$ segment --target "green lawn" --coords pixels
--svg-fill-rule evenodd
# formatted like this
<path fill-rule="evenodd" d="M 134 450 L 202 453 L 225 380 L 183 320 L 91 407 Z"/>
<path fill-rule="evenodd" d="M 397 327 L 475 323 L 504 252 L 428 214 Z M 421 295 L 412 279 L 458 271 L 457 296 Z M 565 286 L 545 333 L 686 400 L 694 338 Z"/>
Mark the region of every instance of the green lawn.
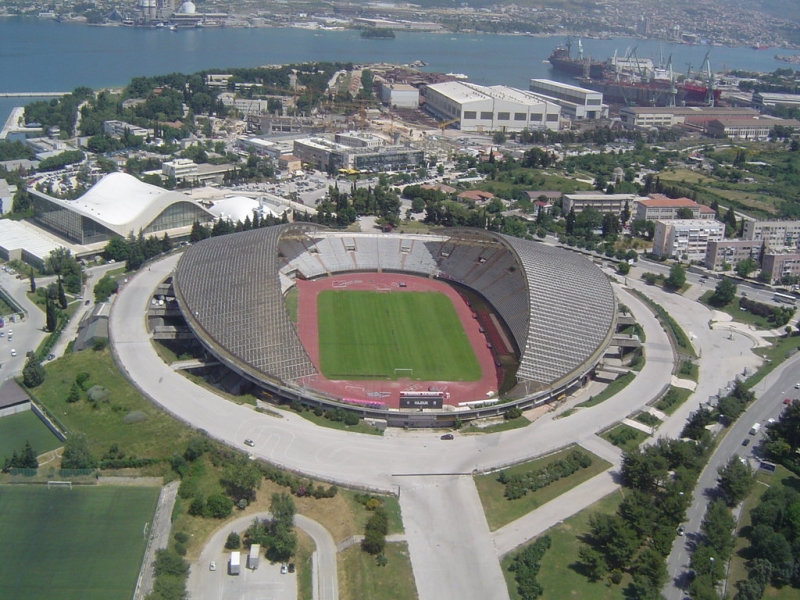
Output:
<path fill-rule="evenodd" d="M 576 405 L 576 407 L 580 407 L 585 408 L 594 406 L 612 397 L 630 384 L 636 376 L 636 374 L 632 372 L 628 372 L 613 381 L 604 389 L 596 395 L 591 397 L 587 400 Z"/>
<path fill-rule="evenodd" d="M 625 451 L 630 451 L 637 447 L 649 436 L 644 432 L 622 423 L 604 432 L 599 436 Z"/>
<path fill-rule="evenodd" d="M 592 458 L 592 463 L 589 467 L 579 470 L 570 476 L 557 480 L 549 485 L 515 500 L 509 500 L 504 497 L 505 486 L 497 481 L 498 473 L 475 476 L 475 482 L 490 529 L 493 531 L 521 517 L 609 468 L 611 464 L 584 449 L 579 449 Z M 576 446 L 570 446 L 554 454 L 505 469 L 508 474 L 517 474 L 544 467 L 556 461 L 564 458 L 574 450 Z"/>
<path fill-rule="evenodd" d="M 680 388 L 670 386 L 664 396 L 653 405 L 657 409 L 669 415 L 673 414 L 693 393 L 690 389 Z"/>
<path fill-rule="evenodd" d="M 362 551 L 359 545 L 353 546 L 338 554 L 338 567 L 340 590 L 339 596 L 341 600 L 414 600 L 418 598 L 407 545 L 407 543 L 387 543 L 384 553 L 388 561 L 385 567 L 378 566 L 375 557 Z"/>
<path fill-rule="evenodd" d="M 0 465 L 5 458 L 10 458 L 14 451 L 20 452 L 24 448 L 26 441 L 29 441 L 36 454 L 40 455 L 59 447 L 63 445 L 31 410 L 28 410 L 17 414 L 0 418 Z"/>
<path fill-rule="evenodd" d="M 765 317 L 757 316 L 746 310 L 744 311 L 740 310 L 739 301 L 739 296 L 727 305 L 722 307 L 713 306 L 709 304 L 709 299 L 715 291 L 709 290 L 701 296 L 699 300 L 713 309 L 730 315 L 734 321 L 751 325 L 758 329 L 769 330 L 776 328 Z M 724 323 L 719 327 L 724 330 Z"/>
<path fill-rule="evenodd" d="M 318 416 L 311 410 L 303 410 L 296 413 L 301 417 L 319 426 L 344 431 L 374 435 L 383 435 L 383 431 L 368 424 L 361 419 L 357 425 L 348 425 L 341 421 L 333 421 L 322 416 Z"/>
<path fill-rule="evenodd" d="M 577 565 L 580 545 L 580 538 L 589 532 L 589 516 L 596 512 L 611 514 L 615 511 L 622 498 L 621 492 L 614 492 L 546 532 L 551 538 L 551 546 L 542 559 L 541 566 L 537 579 L 543 588 L 542 600 L 586 599 L 591 600 L 622 600 L 625 596 L 623 591 L 630 581 L 629 575 L 625 575 L 620 585 L 612 585 L 607 580 L 594 583 L 579 573 Z M 520 600 L 520 596 L 517 592 L 513 573 L 508 571 L 514 552 L 505 556 L 501 562 L 508 587 L 511 600 Z"/>
<path fill-rule="evenodd" d="M 318 297 L 319 341 L 321 370 L 328 379 L 342 379 L 407 378 L 424 381 L 477 381 L 481 374 L 480 367 L 450 299 L 441 293 L 431 292 L 407 292 L 394 294 L 368 291 L 324 291 Z"/>
<path fill-rule="evenodd" d="M 78 431 L 86 434 L 93 452 L 98 457 L 105 453 L 111 444 L 116 443 L 130 457 L 168 457 L 190 437 L 190 430 L 160 410 L 140 395 L 118 371 L 108 351 L 85 351 L 66 355 L 62 358 L 47 364 L 45 383 L 31 391 L 70 432 Z M 98 385 L 109 391 L 108 400 L 92 405 L 86 398 L 74 403 L 67 403 L 66 399 L 77 374 L 83 372 L 89 373 L 89 386 Z"/>
<path fill-rule="evenodd" d="M 381 500 L 381 505 L 387 513 L 388 519 L 388 535 L 403 533 L 404 529 L 402 522 L 401 512 L 398 497 L 390 495 L 373 495 Z M 339 492 L 345 499 L 354 517 L 356 527 L 361 533 L 373 512 L 369 511 L 360 503 L 355 499 L 355 495 L 360 492 L 339 488 Z"/>
<path fill-rule="evenodd" d="M 72 489 L 25 486 L 3 486 L 0 490 L 0 512 L 3 516 L 3 525 L 0 529 L 0 597 L 10 599 L 41 600 L 129 600 L 132 596 L 143 556 L 146 540 L 143 531 L 146 523 L 152 522 L 159 491 L 158 487 L 76 487 Z"/>

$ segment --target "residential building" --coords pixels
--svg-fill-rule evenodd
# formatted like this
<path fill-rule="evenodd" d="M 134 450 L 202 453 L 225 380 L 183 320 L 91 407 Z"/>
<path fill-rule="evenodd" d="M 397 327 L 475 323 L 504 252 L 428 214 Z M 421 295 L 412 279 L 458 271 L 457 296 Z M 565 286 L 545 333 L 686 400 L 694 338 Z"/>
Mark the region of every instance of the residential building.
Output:
<path fill-rule="evenodd" d="M 603 94 L 599 92 L 564 83 L 546 79 L 531 79 L 529 83 L 529 91 L 561 106 L 561 116 L 574 120 L 581 120 L 586 119 L 590 120 L 608 118 L 608 105 L 603 104 Z"/>
<path fill-rule="evenodd" d="M 606 194 L 602 192 L 582 192 L 573 194 L 563 194 L 562 209 L 564 214 L 568 213 L 572 210 L 577 214 L 589 207 L 593 208 L 604 214 L 609 213 L 620 215 L 626 206 L 633 212 L 634 206 L 634 202 L 638 198 L 636 194 Z"/>
<path fill-rule="evenodd" d="M 103 121 L 103 130 L 105 134 L 117 138 L 122 137 L 127 132 L 130 134 L 144 139 L 151 135 L 152 131 L 145 128 L 139 127 L 122 121 L 114 120 Z"/>
<path fill-rule="evenodd" d="M 282 155 L 278 157 L 278 168 L 282 171 L 286 171 L 293 172 L 302 169 L 302 161 L 297 157 L 288 153 L 287 155 Z"/>
<path fill-rule="evenodd" d="M 424 154 L 422 150 L 404 146 L 388 146 L 355 148 L 337 143 L 328 138 L 320 137 L 298 139 L 294 141 L 293 154 L 303 162 L 312 165 L 315 169 L 332 172 L 336 172 L 340 169 L 371 170 L 385 170 L 420 166 L 424 161 Z"/>
<path fill-rule="evenodd" d="M 426 99 L 425 108 L 435 116 L 447 122 L 457 123 L 459 128 L 464 131 L 520 131 L 530 129 L 543 129 L 558 130 L 560 126 L 561 107 L 555 103 L 530 92 L 506 86 L 481 86 L 464 82 L 456 81 L 429 85 L 426 89 Z"/>
<path fill-rule="evenodd" d="M 724 240 L 710 241 L 707 248 L 705 260 L 705 264 L 706 268 L 714 270 L 722 270 L 724 265 L 730 265 L 732 269 L 739 261 L 751 258 L 759 262 L 762 246 L 761 241 L 743 240 Z"/>
<path fill-rule="evenodd" d="M 652 194 L 645 198 L 636 198 L 635 207 L 631 209 L 633 219 L 639 219 L 655 221 L 659 220 L 678 219 L 680 209 L 691 211 L 691 219 L 714 219 L 716 215 L 715 211 L 709 207 L 697 203 L 690 199 L 685 197 L 674 199 L 669 198 L 661 194 Z"/>
<path fill-rule="evenodd" d="M 764 255 L 762 263 L 762 274 L 766 274 L 769 278 L 769 282 L 773 284 L 778 283 L 786 276 L 794 278 L 800 277 L 800 253 L 794 252 L 788 252 L 786 253 L 768 253 Z"/>
<path fill-rule="evenodd" d="M 763 242 L 767 248 L 773 250 L 787 248 L 800 248 L 800 221 L 757 221 L 745 220 L 743 226 L 742 239 Z"/>
<path fill-rule="evenodd" d="M 381 82 L 380 93 L 381 101 L 391 107 L 400 108 L 410 108 L 415 109 L 419 107 L 419 90 L 411 85 L 399 83 L 393 83 Z"/>
<path fill-rule="evenodd" d="M 17 190 L 16 186 L 8 183 L 5 179 L 0 179 L 0 215 L 12 211 L 13 198 Z"/>
<path fill-rule="evenodd" d="M 190 159 L 182 158 L 178 158 L 171 161 L 162 162 L 162 172 L 164 176 L 173 178 L 177 181 L 187 181 L 194 180 L 198 173 L 198 165 Z"/>
<path fill-rule="evenodd" d="M 709 242 L 723 240 L 725 228 L 724 224 L 714 220 L 704 219 L 676 219 L 672 220 L 660 220 L 655 222 L 655 229 L 653 253 L 658 256 L 694 261 L 705 261 Z"/>

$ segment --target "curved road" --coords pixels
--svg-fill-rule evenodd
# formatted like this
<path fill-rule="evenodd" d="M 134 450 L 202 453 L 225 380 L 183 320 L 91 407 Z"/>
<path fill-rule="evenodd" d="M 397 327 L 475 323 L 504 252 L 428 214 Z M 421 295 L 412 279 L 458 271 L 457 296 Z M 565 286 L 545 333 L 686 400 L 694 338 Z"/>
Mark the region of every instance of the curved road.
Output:
<path fill-rule="evenodd" d="M 212 599 L 219 600 L 221 582 L 225 582 L 228 554 L 223 548 L 229 532 L 242 532 L 256 519 L 267 519 L 272 517 L 269 512 L 262 512 L 248 515 L 224 524 L 213 533 L 204 547 L 197 561 L 193 562 L 187 586 L 191 597 L 195 600 Z M 337 548 L 331 535 L 321 524 L 305 516 L 295 514 L 295 524 L 312 538 L 316 546 L 313 569 L 313 600 L 338 600 Z M 212 561 L 217 562 L 217 571 L 209 571 L 206 566 Z M 242 552 L 242 569 L 246 568 L 246 552 Z"/>
<path fill-rule="evenodd" d="M 346 433 L 316 426 L 289 411 L 281 411 L 282 420 L 254 412 L 251 407 L 236 405 L 176 374 L 154 352 L 146 326 L 146 311 L 155 286 L 170 274 L 179 259 L 176 255 L 156 263 L 132 279 L 113 305 L 110 322 L 112 345 L 120 366 L 143 394 L 175 416 L 214 437 L 271 462 L 323 480 L 399 493 L 418 593 L 421 600 L 463 597 L 458 591 L 469 590 L 469 597 L 508 599 L 497 559 L 496 550 L 471 480 L 462 476 L 540 455 L 576 441 L 586 440 L 648 403 L 670 382 L 674 358 L 667 336 L 642 302 L 617 286 L 616 293 L 645 330 L 647 362 L 638 377 L 620 393 L 595 407 L 580 410 L 566 418 L 555 420 L 550 412 L 526 428 L 490 435 L 459 436 L 446 443 L 428 431 L 396 432 L 383 437 Z M 701 380 L 711 388 L 722 384 L 740 370 L 738 361 L 711 360 L 712 369 L 701 371 Z M 705 358 L 725 334 L 707 330 L 697 337 Z M 692 302 L 688 318 L 699 327 L 706 318 Z M 246 437 L 255 440 L 252 450 L 242 445 Z M 689 401 L 682 410 L 691 410 L 697 403 Z M 735 346 L 750 348 L 742 339 Z"/>

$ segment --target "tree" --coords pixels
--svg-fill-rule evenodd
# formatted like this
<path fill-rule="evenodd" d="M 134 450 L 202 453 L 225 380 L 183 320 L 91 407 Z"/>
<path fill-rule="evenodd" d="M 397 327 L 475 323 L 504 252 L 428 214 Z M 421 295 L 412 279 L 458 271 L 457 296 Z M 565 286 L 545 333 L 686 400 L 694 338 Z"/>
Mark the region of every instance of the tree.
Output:
<path fill-rule="evenodd" d="M 781 441 L 788 445 L 791 454 L 794 454 L 800 447 L 800 400 L 795 399 L 784 409 L 776 422 L 767 427 L 767 438 L 771 441 Z"/>
<path fill-rule="evenodd" d="M 57 315 L 55 303 L 48 297 L 46 300 L 45 310 L 46 316 L 46 323 L 45 327 L 48 332 L 54 332 L 57 326 Z"/>
<path fill-rule="evenodd" d="M 23 382 L 26 387 L 30 388 L 34 388 L 42 384 L 45 379 L 45 369 L 37 359 L 31 355 L 26 364 L 23 370 Z"/>
<path fill-rule="evenodd" d="M 36 292 L 36 284 L 34 275 L 34 271 L 33 267 L 31 267 L 29 276 L 30 282 L 30 293 L 33 294 Z"/>
<path fill-rule="evenodd" d="M 109 299 L 110 295 L 118 291 L 118 282 L 107 274 L 98 281 L 93 290 L 95 302 L 98 303 L 105 302 Z"/>
<path fill-rule="evenodd" d="M 271 498 L 270 511 L 274 520 L 285 523 L 290 526 L 293 524 L 294 516 L 296 513 L 296 509 L 294 501 L 290 495 L 286 493 L 274 493 Z"/>
<path fill-rule="evenodd" d="M 59 277 L 57 285 L 58 295 L 59 308 L 62 310 L 66 310 L 67 306 L 67 300 L 63 284 Z"/>
<path fill-rule="evenodd" d="M 222 480 L 227 492 L 231 496 L 237 501 L 243 497 L 249 501 L 255 500 L 256 490 L 261 481 L 261 473 L 253 462 L 246 460 L 242 460 L 231 465 L 225 469 Z"/>
<path fill-rule="evenodd" d="M 750 256 L 748 258 L 738 261 L 735 266 L 735 271 L 737 275 L 743 278 L 749 277 L 752 272 L 758 268 L 758 264 Z"/>
<path fill-rule="evenodd" d="M 729 304 L 735 298 L 737 287 L 735 283 L 729 278 L 723 276 L 716 286 L 713 294 L 709 299 L 710 304 L 717 307 L 723 307 Z"/>
<path fill-rule="evenodd" d="M 576 221 L 576 215 L 574 209 L 572 207 L 566 217 L 565 231 L 567 235 L 572 235 L 574 232 Z"/>
<path fill-rule="evenodd" d="M 183 577 L 189 572 L 189 564 L 183 558 L 172 552 L 166 549 L 161 549 L 156 551 L 156 559 L 154 563 L 154 569 L 156 576 L 167 575 L 171 575 L 177 577 Z"/>
<path fill-rule="evenodd" d="M 680 263 L 676 263 L 671 267 L 669 276 L 664 282 L 665 288 L 672 290 L 680 290 L 686 282 L 686 275 L 684 267 Z"/>
<path fill-rule="evenodd" d="M 97 465 L 97 461 L 90 451 L 88 441 L 85 435 L 81 433 L 73 433 L 66 438 L 62 460 L 62 468 L 67 469 L 75 469 L 79 470 L 86 469 L 94 469 Z"/>
<path fill-rule="evenodd" d="M 104 252 L 105 256 L 110 260 L 114 260 L 120 262 L 127 260 L 129 251 L 129 246 L 125 239 L 121 237 L 112 237 L 106 245 Z"/>
<path fill-rule="evenodd" d="M 752 488 L 754 482 L 752 470 L 739 459 L 738 455 L 733 455 L 726 465 L 718 469 L 718 488 L 728 506 L 734 507 L 745 498 Z"/>
<path fill-rule="evenodd" d="M 207 498 L 205 509 L 205 514 L 211 517 L 221 519 L 227 518 L 232 512 L 234 504 L 232 500 L 226 496 L 221 494 L 212 494 Z"/>
<path fill-rule="evenodd" d="M 629 263 L 625 261 L 621 261 L 617 266 L 617 271 L 622 275 L 628 275 L 630 271 L 631 267 Z"/>
<path fill-rule="evenodd" d="M 231 532 L 227 537 L 225 545 L 226 549 L 234 550 L 240 548 L 241 544 L 241 540 L 240 535 L 236 532 Z"/>
<path fill-rule="evenodd" d="M 588 578 L 594 582 L 600 581 L 605 575 L 607 571 L 607 567 L 602 554 L 591 547 L 587 545 L 581 545 L 579 549 L 579 560 Z"/>

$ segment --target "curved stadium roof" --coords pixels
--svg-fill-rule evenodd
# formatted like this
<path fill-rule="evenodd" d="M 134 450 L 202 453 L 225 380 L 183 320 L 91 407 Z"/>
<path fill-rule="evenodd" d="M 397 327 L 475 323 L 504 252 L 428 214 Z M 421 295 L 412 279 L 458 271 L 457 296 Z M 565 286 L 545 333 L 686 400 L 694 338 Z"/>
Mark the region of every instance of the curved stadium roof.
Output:
<path fill-rule="evenodd" d="M 316 371 L 300 341 L 284 307 L 283 290 L 291 284 L 281 270 L 296 270 L 302 275 L 324 263 L 324 269 L 312 272 L 310 276 L 344 271 L 363 270 L 406 271 L 459 281 L 486 296 L 506 321 L 521 351 L 518 379 L 534 384 L 531 391 L 539 391 L 582 373 L 599 359 L 612 334 L 616 306 L 612 288 L 604 274 L 585 258 L 565 250 L 481 230 L 446 230 L 437 236 L 338 233 L 313 224 L 297 223 L 207 239 L 190 247 L 180 261 L 173 279 L 176 295 L 188 324 L 210 349 L 226 363 L 258 380 L 289 384 Z M 457 265 L 456 255 L 466 257 Z M 366 256 L 354 258 L 360 252 Z"/>

